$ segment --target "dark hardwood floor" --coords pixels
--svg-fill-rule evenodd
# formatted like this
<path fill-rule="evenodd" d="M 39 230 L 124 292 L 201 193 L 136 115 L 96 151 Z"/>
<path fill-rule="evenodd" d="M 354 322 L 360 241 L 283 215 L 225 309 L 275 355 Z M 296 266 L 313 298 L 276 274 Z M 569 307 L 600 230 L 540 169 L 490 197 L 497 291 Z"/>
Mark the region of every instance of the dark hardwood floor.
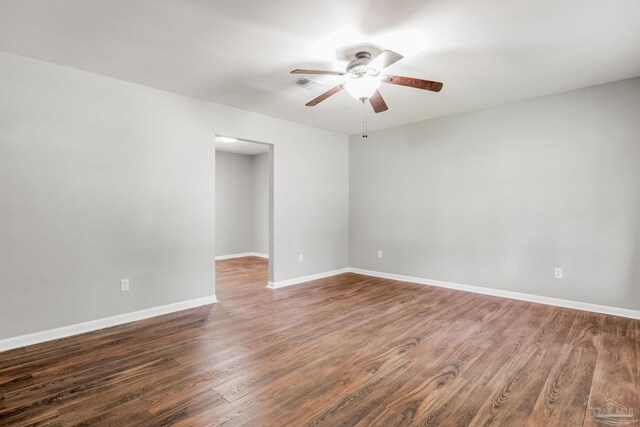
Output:
<path fill-rule="evenodd" d="M 219 303 L 0 354 L 0 425 L 212 426 L 359 425 L 443 425 L 564 426 L 599 425 L 586 403 L 592 393 L 592 408 L 612 399 L 640 415 L 640 321 L 438 288 L 348 274 L 273 291 L 266 288 L 267 265 L 264 259 L 251 257 L 217 262 L 217 292 Z"/>

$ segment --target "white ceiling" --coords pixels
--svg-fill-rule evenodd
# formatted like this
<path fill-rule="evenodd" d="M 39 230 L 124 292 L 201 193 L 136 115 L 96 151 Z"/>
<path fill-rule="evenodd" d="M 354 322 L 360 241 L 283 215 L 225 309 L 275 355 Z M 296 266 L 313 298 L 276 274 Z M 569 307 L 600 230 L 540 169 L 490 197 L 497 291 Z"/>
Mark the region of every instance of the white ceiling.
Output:
<path fill-rule="evenodd" d="M 446 85 L 440 94 L 384 84 L 381 90 L 390 111 L 369 116 L 369 129 L 376 129 L 640 75 L 640 1 L 636 0 L 326 0 L 313 2 L 296 0 L 180 0 L 3 0 L 0 4 L 0 49 L 108 76 L 349 134 L 361 131 L 361 105 L 343 91 L 312 109 L 303 104 L 341 81 L 336 77 L 317 77 L 325 86 L 311 91 L 293 85 L 294 77 L 287 72 L 295 68 L 342 69 L 346 62 L 344 56 L 360 43 L 401 52 L 406 58 L 388 68 L 389 73 L 442 81 Z"/>
<path fill-rule="evenodd" d="M 229 143 L 215 141 L 215 150 L 239 154 L 250 155 L 254 155 L 263 153 L 267 153 L 269 150 L 269 145 L 260 143 L 249 142 L 238 140 L 237 142 Z"/>

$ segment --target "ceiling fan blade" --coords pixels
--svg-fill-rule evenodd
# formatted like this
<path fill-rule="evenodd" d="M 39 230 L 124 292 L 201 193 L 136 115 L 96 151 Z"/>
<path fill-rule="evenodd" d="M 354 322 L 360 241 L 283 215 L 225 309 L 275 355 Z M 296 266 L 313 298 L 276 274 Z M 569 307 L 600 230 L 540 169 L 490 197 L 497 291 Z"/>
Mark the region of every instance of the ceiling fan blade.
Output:
<path fill-rule="evenodd" d="M 393 51 L 385 50 L 373 59 L 367 64 L 367 68 L 373 68 L 380 71 L 398 61 L 403 58 L 403 56 Z"/>
<path fill-rule="evenodd" d="M 438 92 L 442 89 L 444 83 L 433 81 L 425 80 L 414 78 L 401 76 L 387 75 L 385 79 L 380 80 L 385 83 L 407 86 L 409 87 Z"/>
<path fill-rule="evenodd" d="M 373 108 L 376 113 L 380 113 L 385 111 L 389 109 L 381 94 L 377 89 L 373 96 L 370 97 L 369 100 Z"/>
<path fill-rule="evenodd" d="M 323 75 L 336 75 L 341 76 L 346 74 L 343 72 L 334 71 L 326 70 L 312 70 L 300 69 L 296 69 L 289 72 L 292 74 L 302 74 Z"/>
<path fill-rule="evenodd" d="M 310 107 L 318 104 L 326 99 L 331 96 L 341 91 L 344 87 L 344 83 L 343 83 L 331 89 L 312 100 L 306 104 L 305 105 Z"/>

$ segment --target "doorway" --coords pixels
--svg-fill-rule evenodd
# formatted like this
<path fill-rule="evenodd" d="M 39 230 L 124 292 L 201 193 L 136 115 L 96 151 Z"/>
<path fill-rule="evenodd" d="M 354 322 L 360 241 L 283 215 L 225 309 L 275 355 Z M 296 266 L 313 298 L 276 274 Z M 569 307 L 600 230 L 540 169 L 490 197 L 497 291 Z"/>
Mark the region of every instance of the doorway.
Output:
<path fill-rule="evenodd" d="M 216 296 L 220 301 L 245 297 L 248 293 L 263 292 L 269 280 L 272 267 L 273 209 L 273 145 L 271 144 L 218 135 L 215 139 L 215 234 Z"/>

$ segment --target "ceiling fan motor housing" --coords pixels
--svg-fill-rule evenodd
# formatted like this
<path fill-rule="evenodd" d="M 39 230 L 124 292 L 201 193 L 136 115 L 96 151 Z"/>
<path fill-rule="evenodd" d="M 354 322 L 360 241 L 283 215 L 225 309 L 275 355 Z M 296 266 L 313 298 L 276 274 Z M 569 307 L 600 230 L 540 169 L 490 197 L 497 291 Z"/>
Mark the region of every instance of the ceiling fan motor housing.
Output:
<path fill-rule="evenodd" d="M 356 54 L 356 58 L 347 65 L 346 69 L 346 73 L 352 77 L 357 78 L 369 75 L 372 76 L 379 74 L 379 71 L 374 69 L 366 66 L 371 62 L 371 53 L 362 51 Z"/>

